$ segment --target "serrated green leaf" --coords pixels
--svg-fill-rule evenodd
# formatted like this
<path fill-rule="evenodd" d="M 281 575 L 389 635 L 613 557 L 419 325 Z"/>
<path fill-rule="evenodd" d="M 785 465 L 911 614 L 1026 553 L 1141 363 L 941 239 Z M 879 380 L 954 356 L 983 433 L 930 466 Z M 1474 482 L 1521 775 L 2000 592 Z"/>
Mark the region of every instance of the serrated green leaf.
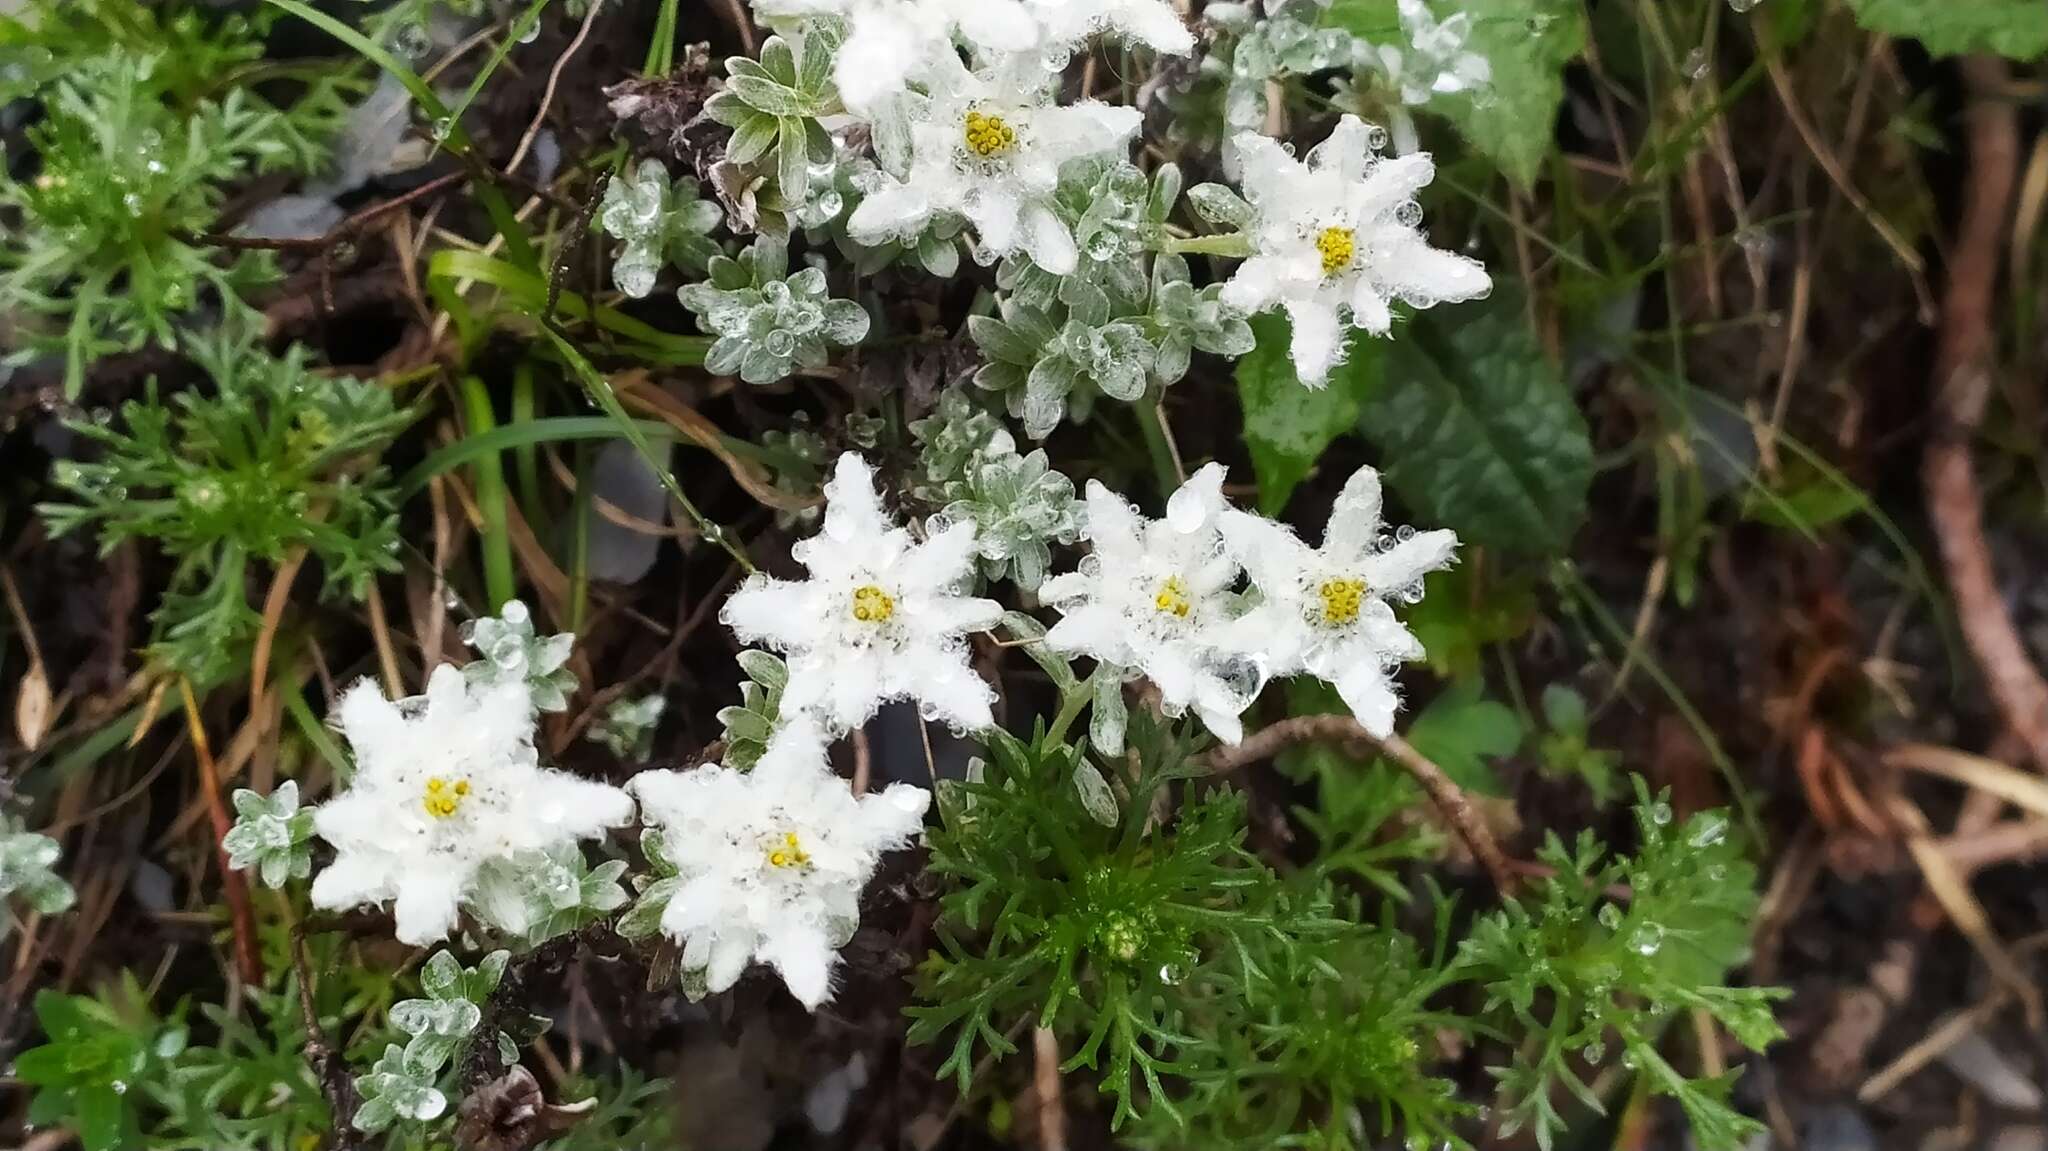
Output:
<path fill-rule="evenodd" d="M 1363 404 L 1382 384 L 1384 342 L 1353 332 L 1348 358 L 1331 371 L 1327 387 L 1312 390 L 1301 383 L 1287 354 L 1292 330 L 1285 316 L 1277 313 L 1255 317 L 1251 322 L 1258 344 L 1238 363 L 1235 374 L 1244 415 L 1244 434 L 1258 481 L 1260 510 L 1266 515 L 1277 515 L 1298 483 L 1309 474 L 1323 451 L 1334 438 L 1356 425 Z"/>
<path fill-rule="evenodd" d="M 1486 302 L 1437 309 L 1417 318 L 1386 344 L 1385 380 L 1366 404 L 1360 430 L 1383 451 L 1382 475 L 1419 520 L 1455 529 L 1464 542 L 1518 553 L 1555 554 L 1563 551 L 1584 518 L 1593 465 L 1592 449 L 1584 421 L 1558 372 L 1527 327 L 1518 302 L 1499 292 Z"/>
<path fill-rule="evenodd" d="M 1847 0 L 1861 27 L 1888 36 L 1917 39 L 1933 56 L 1989 52 L 2024 60 L 2048 53 L 2048 6 L 2037 0 Z"/>

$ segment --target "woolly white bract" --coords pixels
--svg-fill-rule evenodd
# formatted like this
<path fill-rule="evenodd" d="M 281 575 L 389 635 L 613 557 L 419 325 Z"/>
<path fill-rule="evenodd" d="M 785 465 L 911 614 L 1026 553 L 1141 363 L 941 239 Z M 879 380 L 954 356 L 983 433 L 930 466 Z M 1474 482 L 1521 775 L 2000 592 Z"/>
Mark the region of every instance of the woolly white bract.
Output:
<path fill-rule="evenodd" d="M 1464 256 L 1432 248 L 1418 230 L 1422 212 L 1412 196 L 1434 178 L 1434 165 L 1427 153 L 1385 158 L 1375 152 L 1376 129 L 1347 113 L 1327 140 L 1312 149 L 1303 164 L 1274 141 L 1250 132 L 1237 136 L 1236 145 L 1243 160 L 1243 190 L 1254 211 L 1249 233 L 1253 251 L 1222 291 L 1223 302 L 1248 314 L 1283 306 L 1293 327 L 1290 355 L 1301 381 L 1320 387 L 1342 355 L 1346 324 L 1383 336 L 1391 329 L 1393 300 L 1418 308 L 1483 296 L 1492 285 L 1482 265 Z"/>
<path fill-rule="evenodd" d="M 958 215 L 973 225 L 981 259 L 991 259 L 1022 250 L 1045 271 L 1065 276 L 1077 267 L 1078 255 L 1071 232 L 1052 206 L 1061 166 L 1071 159 L 1123 149 L 1141 124 L 1138 110 L 1085 101 L 1061 107 L 1049 104 L 1051 75 L 1036 57 L 1013 56 L 975 71 L 950 54 L 937 60 L 928 74 L 929 96 L 911 101 L 908 174 L 877 173 L 877 184 L 847 221 L 850 236 L 864 244 L 913 239 L 937 216 Z"/>
<path fill-rule="evenodd" d="M 720 617 L 743 641 L 765 643 L 787 654 L 789 680 L 780 701 L 784 714 L 811 712 L 832 732 L 843 731 L 863 724 L 884 701 L 917 699 L 925 716 L 970 730 L 990 726 L 993 691 L 969 666 L 964 634 L 992 627 L 1003 615 L 998 602 L 960 594 L 975 572 L 975 525 L 957 522 L 917 543 L 883 511 L 869 465 L 857 454 L 845 453 L 825 487 L 826 509 L 821 533 L 794 545 L 791 553 L 811 574 L 801 583 L 754 574 L 726 601 Z"/>
<path fill-rule="evenodd" d="M 1220 628 L 1230 620 L 1230 589 L 1241 571 L 1218 531 L 1224 465 L 1211 463 L 1189 478 L 1170 500 L 1166 519 L 1148 521 L 1120 496 L 1092 479 L 1086 489 L 1087 527 L 1094 552 L 1082 560 L 1078 570 L 1046 580 L 1040 595 L 1064 615 L 1047 633 L 1046 643 L 1057 652 L 1087 655 L 1103 663 L 1140 672 L 1160 689 L 1163 708 L 1173 716 L 1193 708 L 1212 733 L 1229 744 L 1242 738 L 1241 714 L 1251 696 L 1225 676 L 1231 660 L 1219 647 Z"/>
<path fill-rule="evenodd" d="M 1408 48 L 1387 44 L 1373 49 L 1374 60 L 1405 106 L 1421 106 L 1436 96 L 1471 91 L 1489 84 L 1492 70 L 1486 58 L 1466 50 L 1472 15 L 1460 11 L 1439 22 L 1424 0 L 1399 0 L 1398 10 Z M 1396 152 L 1414 152 L 1418 145 L 1413 121 L 1403 106 L 1391 110 L 1393 142 Z"/>
<path fill-rule="evenodd" d="M 1458 539 L 1449 529 L 1410 534 L 1406 528 L 1389 540 L 1381 531 L 1381 484 L 1375 470 L 1367 466 L 1354 473 L 1337 498 L 1320 548 L 1311 548 L 1283 524 L 1233 509 L 1222 513 L 1220 530 L 1262 596 L 1262 601 L 1226 628 L 1220 642 L 1231 650 L 1259 653 L 1275 676 L 1305 672 L 1334 685 L 1361 724 L 1377 738 L 1389 735 L 1400 699 L 1388 673 L 1390 666 L 1425 655 L 1422 645 L 1395 616 L 1385 598 L 1418 599 L 1422 576 L 1451 564 Z"/>
<path fill-rule="evenodd" d="M 936 60 L 956 54 L 954 35 L 980 51 L 993 54 L 1029 52 L 1039 44 L 1039 22 L 1020 0 L 754 0 L 754 9 L 770 25 L 812 17 L 843 17 L 849 29 L 835 61 L 834 83 L 846 108 L 858 114 L 867 113 L 904 90 L 908 81 L 922 76 Z"/>
<path fill-rule="evenodd" d="M 1029 0 L 1029 9 L 1038 20 L 1047 43 L 1070 47 L 1096 34 L 1106 34 L 1145 45 L 1161 53 L 1184 54 L 1194 48 L 1194 36 L 1171 5 L 1161 0 Z"/>
<path fill-rule="evenodd" d="M 355 752 L 357 769 L 347 791 L 316 809 L 314 830 L 337 849 L 336 860 L 316 876 L 311 893 L 314 905 L 332 910 L 395 900 L 396 936 L 419 946 L 447 936 L 483 864 L 597 835 L 632 818 L 632 801 L 622 790 L 540 767 L 532 740 L 535 712 L 525 682 L 468 683 L 461 669 L 445 664 L 435 668 L 424 695 L 391 702 L 367 679 L 347 691 L 338 708 L 340 729 Z"/>
<path fill-rule="evenodd" d="M 727 990 L 754 959 L 773 966 L 794 996 L 812 1010 L 829 999 L 837 949 L 850 938 L 859 921 L 859 895 L 884 852 L 907 846 L 919 832 L 930 793 L 905 783 L 859 797 L 826 767 L 821 735 L 815 726 L 800 722 L 784 728 L 750 773 L 710 764 L 688 772 L 646 771 L 629 782 L 648 824 L 662 828 L 667 852 L 681 882 L 660 917 L 661 930 L 683 945 L 682 966 L 702 973 L 710 993 Z"/>

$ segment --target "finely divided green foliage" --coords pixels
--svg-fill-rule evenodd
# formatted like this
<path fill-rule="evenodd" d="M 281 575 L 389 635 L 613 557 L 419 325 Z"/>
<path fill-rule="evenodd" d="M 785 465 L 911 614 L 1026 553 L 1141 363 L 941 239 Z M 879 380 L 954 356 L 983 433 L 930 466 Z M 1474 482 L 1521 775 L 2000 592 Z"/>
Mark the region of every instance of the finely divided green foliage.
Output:
<path fill-rule="evenodd" d="M 133 976 L 125 973 L 117 990 L 102 999 L 39 991 L 33 1005 L 46 1042 L 22 1053 L 13 1065 L 12 1076 L 35 1090 L 26 1115 L 29 1123 L 41 1125 L 67 1124 L 75 1130 L 87 1151 L 107 1151 L 132 1144 L 140 1137 L 139 1086 L 163 1074 L 165 1062 L 182 1052 L 187 1040 L 185 1028 L 158 1020 Z"/>
<path fill-rule="evenodd" d="M 915 1043 L 946 1039 L 950 1046 L 942 1070 L 967 1088 L 974 1080 L 976 1051 L 1011 1052 L 1013 1029 L 1030 1019 L 1068 1038 L 1066 1069 L 1097 1068 L 1102 1089 L 1114 1095 L 1116 1124 L 1154 1107 L 1175 1112 L 1176 1080 L 1209 1058 L 1187 1028 L 1191 1001 L 1253 994 L 1250 984 L 1265 979 L 1252 958 L 1279 942 L 1339 927 L 1315 906 L 1288 903 L 1270 871 L 1242 848 L 1243 798 L 1232 791 L 1186 792 L 1171 824 L 1154 826 L 1155 805 L 1171 801 L 1175 783 L 1201 774 L 1187 759 L 1185 738 L 1140 711 L 1130 717 L 1130 758 L 1098 763 L 1082 748 L 1036 736 L 1030 743 L 996 731 L 983 777 L 941 791 L 942 827 L 929 832 L 932 871 L 953 880 L 939 930 L 944 945 L 925 965 L 910 1035 Z"/>
<path fill-rule="evenodd" d="M 1321 778 L 1321 814 L 1303 812 L 1317 851 L 1306 867 L 1282 877 L 1243 848 L 1243 798 L 1190 785 L 1174 808 L 1172 784 L 1190 777 L 1183 738 L 1141 709 L 1131 714 L 1130 756 L 1099 761 L 1083 746 L 994 734 L 987 764 L 940 793 L 944 826 L 929 833 L 932 871 L 949 878 L 936 951 L 923 968 L 911 1039 L 949 1045 L 941 1070 L 971 1088 L 982 1074 L 977 1059 L 1011 1053 L 1018 1029 L 1034 1022 L 1058 1033 L 1068 1069 L 1101 1068 L 1101 1084 L 1137 1145 L 1180 1148 L 1295 1147 L 1359 1150 L 1389 1136 L 1462 1145 L 1478 1102 L 1450 1078 L 1448 1035 L 1483 1044 L 1508 1125 L 1530 1127 L 1546 1148 L 1564 1127 L 1560 1091 L 1601 1107 L 1580 1071 L 1614 1043 L 1654 1091 L 1678 1099 L 1703 1147 L 1732 1148 L 1755 1126 L 1726 1103 L 1732 1077 L 1690 1079 L 1658 1050 L 1670 1019 L 1702 1008 L 1753 1049 L 1779 1037 L 1768 1006 L 1778 992 L 1723 986 L 1727 970 L 1743 961 L 1756 875 L 1729 836 L 1727 815 L 1710 811 L 1674 827 L 1669 805 L 1638 787 L 1639 850 L 1613 858 L 1589 833 L 1572 850 L 1553 839 L 1541 857 L 1556 873 L 1469 923 L 1454 946 L 1453 900 L 1431 886 L 1422 939 L 1399 926 L 1410 892 L 1392 869 L 1429 853 L 1431 841 L 1397 829 L 1397 817 L 1420 798 L 1403 776 L 1325 758 L 1310 762 Z"/>
<path fill-rule="evenodd" d="M 0 234 L 0 304 L 29 321 L 23 344 L 28 352 L 63 356 L 67 391 L 75 395 L 93 358 L 151 343 L 172 345 L 180 317 L 209 300 L 230 311 L 247 310 L 241 294 L 271 276 L 271 263 L 259 253 L 226 254 L 196 244 L 195 236 L 213 230 L 229 184 L 268 171 L 309 171 L 326 161 L 324 142 L 344 112 L 338 77 L 317 78 L 299 103 L 282 110 L 236 80 L 263 54 L 258 25 L 239 17 L 208 25 L 196 12 L 173 4 L 170 17 L 119 0 L 73 5 L 44 0 L 25 24 L 0 24 L 0 77 L 15 69 L 35 83 L 18 91 L 0 80 L 0 95 L 34 96 L 43 118 L 28 129 L 27 142 L 38 160 L 32 174 L 20 179 L 0 170 L 0 210 L 19 213 L 21 224 Z"/>
<path fill-rule="evenodd" d="M 67 425 L 97 446 L 98 459 L 60 462 L 52 477 L 70 498 L 39 507 L 56 534 L 92 527 L 104 552 L 131 538 L 154 541 L 176 565 L 172 581 L 155 615 L 154 657 L 199 682 L 214 682 L 244 658 L 261 620 L 249 600 L 244 577 L 253 563 L 277 564 L 302 547 L 320 562 L 329 593 L 360 598 L 373 574 L 398 568 L 395 495 L 380 453 L 415 417 L 380 383 L 311 374 L 303 347 L 272 358 L 231 325 L 187 342 L 186 353 L 211 376 L 212 388 L 190 387 L 161 403 L 153 382 L 143 398 L 123 405 L 119 420 L 94 418 Z"/>
<path fill-rule="evenodd" d="M 1568 1124 L 1554 1105 L 1560 1087 L 1597 1111 L 1603 1108 L 1578 1069 L 1602 1061 L 1608 1042 L 1617 1042 L 1624 1065 L 1638 1073 L 1651 1091 L 1677 1099 L 1703 1147 L 1733 1147 L 1762 1127 L 1727 1103 L 1734 1075 L 1689 1080 L 1657 1050 L 1662 1032 L 1674 1013 L 1703 1009 L 1749 1049 L 1760 1050 L 1783 1036 L 1769 1007 L 1784 991 L 1723 986 L 1724 973 L 1747 957 L 1749 925 L 1756 903 L 1754 869 L 1732 837 L 1726 812 L 1704 812 L 1678 824 L 1666 799 L 1652 797 L 1637 778 L 1639 846 L 1633 855 L 1612 855 L 1587 832 L 1569 846 L 1552 834 L 1538 858 L 1554 872 L 1477 923 L 1458 954 L 1457 969 L 1487 992 L 1482 1015 L 1514 1043 L 1518 1059 L 1495 1072 L 1501 1081 L 1506 1129 L 1529 1128 L 1546 1150 Z M 1626 887 L 1626 902 L 1613 894 Z"/>

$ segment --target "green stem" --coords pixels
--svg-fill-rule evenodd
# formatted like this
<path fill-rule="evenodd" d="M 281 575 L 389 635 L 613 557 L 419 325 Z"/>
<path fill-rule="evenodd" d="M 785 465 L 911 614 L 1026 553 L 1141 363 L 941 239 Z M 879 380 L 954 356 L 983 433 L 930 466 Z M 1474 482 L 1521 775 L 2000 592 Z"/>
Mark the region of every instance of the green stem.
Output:
<path fill-rule="evenodd" d="M 1158 250 L 1171 253 L 1209 255 L 1236 258 L 1248 257 L 1252 251 L 1249 237 L 1241 232 L 1182 237 L 1165 237 Z"/>
<path fill-rule="evenodd" d="M 1048 741 L 1055 744 L 1064 742 L 1065 733 L 1092 698 L 1095 678 L 1103 672 L 1099 666 L 1088 677 L 1080 681 L 1069 695 L 1065 698 L 1048 732 Z"/>
<path fill-rule="evenodd" d="M 482 543 L 486 589 L 493 615 L 517 595 L 510 536 L 506 486 L 501 459 L 497 453 L 490 453 L 476 462 L 475 493 L 482 521 Z M 480 379 L 470 375 L 461 382 L 470 434 L 489 433 L 496 425 L 489 394 Z"/>
<path fill-rule="evenodd" d="M 679 5 L 678 0 L 663 0 L 643 70 L 644 74 L 651 77 L 665 76 L 672 68 L 674 40 L 677 26 Z"/>
<path fill-rule="evenodd" d="M 588 575 L 592 486 L 592 452 L 587 444 L 579 443 L 577 450 L 577 484 L 572 511 L 573 537 L 573 556 L 571 581 L 570 631 L 580 635 L 587 607 L 589 582 Z"/>
<path fill-rule="evenodd" d="M 550 538 L 538 475 L 538 453 L 535 443 L 527 442 L 513 448 L 514 470 L 518 483 L 522 510 L 541 538 Z M 514 372 L 510 426 L 516 428 L 532 423 L 538 417 L 533 359 L 520 360 Z"/>
<path fill-rule="evenodd" d="M 746 574 L 753 574 L 757 568 L 725 528 L 706 517 L 682 489 L 663 458 L 656 457 L 651 449 L 649 438 L 628 415 L 608 379 L 593 366 L 572 343 L 551 326 L 544 326 L 542 330 L 564 361 L 576 375 L 589 395 L 610 417 L 706 540 L 726 551 Z"/>
<path fill-rule="evenodd" d="M 1135 407 L 1139 425 L 1162 497 L 1170 497 L 1183 482 L 1173 451 L 1166 438 L 1162 394 L 1156 389 L 1150 391 Z"/>

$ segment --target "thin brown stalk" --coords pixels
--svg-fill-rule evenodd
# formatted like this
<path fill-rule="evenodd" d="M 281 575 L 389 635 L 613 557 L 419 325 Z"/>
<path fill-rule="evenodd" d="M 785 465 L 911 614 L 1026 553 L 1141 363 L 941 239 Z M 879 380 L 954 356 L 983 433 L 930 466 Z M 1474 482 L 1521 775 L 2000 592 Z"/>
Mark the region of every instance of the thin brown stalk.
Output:
<path fill-rule="evenodd" d="M 1207 756 L 1206 767 L 1212 773 L 1224 773 L 1271 757 L 1286 748 L 1305 742 L 1329 742 L 1377 752 L 1417 780 L 1445 820 L 1461 838 L 1502 895 L 1512 894 L 1517 888 L 1516 873 L 1477 810 L 1443 770 L 1397 735 L 1374 737 L 1349 715 L 1291 716 L 1259 730 L 1235 745 L 1219 748 Z"/>
<path fill-rule="evenodd" d="M 1995 345 L 1991 319 L 2004 235 L 2017 172 L 2019 147 L 2016 109 L 1998 94 L 2008 76 L 2003 61 L 1982 57 L 1965 60 L 1963 70 L 1972 96 L 1967 114 L 1970 159 L 1962 218 L 1947 276 L 1933 387 L 1938 428 L 1926 444 L 1922 472 L 1929 512 L 1963 632 L 2001 714 L 2041 770 L 2048 770 L 2048 684 L 2030 659 L 1999 588 L 1983 527 L 1982 504 L 1972 448 L 1992 392 Z"/>
<path fill-rule="evenodd" d="M 188 681 L 180 679 L 179 686 L 200 775 L 200 781 L 212 827 L 216 858 L 222 875 L 224 895 L 229 906 L 237 966 L 244 984 L 261 987 L 263 976 L 253 910 L 244 874 L 230 867 L 227 851 L 221 843 L 233 825 L 222 798 L 219 775 L 199 711 L 198 703 Z"/>
<path fill-rule="evenodd" d="M 569 61 L 581 48 L 588 36 L 592 26 L 604 4 L 604 0 L 592 0 L 578 31 L 551 69 L 540 104 L 505 167 L 508 172 L 516 171 L 532 146 L 554 101 L 560 79 Z"/>

